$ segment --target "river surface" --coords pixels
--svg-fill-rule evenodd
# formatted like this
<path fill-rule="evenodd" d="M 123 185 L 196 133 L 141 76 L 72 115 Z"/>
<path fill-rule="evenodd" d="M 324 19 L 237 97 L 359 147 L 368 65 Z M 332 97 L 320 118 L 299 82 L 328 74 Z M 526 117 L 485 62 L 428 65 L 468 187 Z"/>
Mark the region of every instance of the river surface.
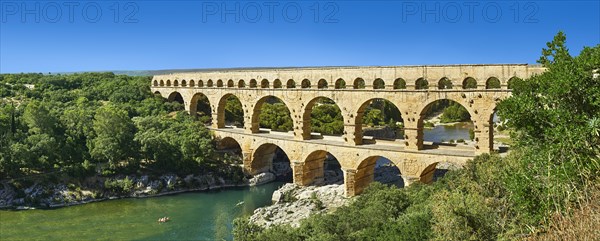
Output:
<path fill-rule="evenodd" d="M 472 127 L 472 123 L 468 123 L 462 122 L 464 123 L 458 123 L 454 125 L 438 125 L 433 128 L 428 128 L 424 129 L 424 140 L 427 141 L 440 142 L 445 141 L 462 139 L 465 140 L 470 140 L 469 131 Z"/>
<path fill-rule="evenodd" d="M 0 240 L 135 240 L 232 240 L 232 222 L 234 218 L 245 215 L 251 215 L 256 208 L 271 204 L 272 192 L 281 186 L 282 182 L 274 182 L 257 187 L 228 189 L 221 191 L 188 193 L 150 198 L 136 198 L 112 200 L 49 210 L 0 211 Z M 160 224 L 156 221 L 163 216 L 171 217 L 171 221 Z"/>
<path fill-rule="evenodd" d="M 284 183 L 276 182 L 257 187 L 228 189 L 222 191 L 186 193 L 160 197 L 136 199 L 136 198 L 113 200 L 48 210 L 0 211 L 0 240 L 148 240 L 232 240 L 232 222 L 234 218 L 252 214 L 256 208 L 270 205 L 273 191 L 280 187 Z M 470 126 L 466 123 L 452 126 L 437 126 L 431 129 L 424 130 L 424 140 L 429 141 L 468 139 Z M 170 222 L 159 224 L 157 219 L 164 216 L 172 218 Z"/>

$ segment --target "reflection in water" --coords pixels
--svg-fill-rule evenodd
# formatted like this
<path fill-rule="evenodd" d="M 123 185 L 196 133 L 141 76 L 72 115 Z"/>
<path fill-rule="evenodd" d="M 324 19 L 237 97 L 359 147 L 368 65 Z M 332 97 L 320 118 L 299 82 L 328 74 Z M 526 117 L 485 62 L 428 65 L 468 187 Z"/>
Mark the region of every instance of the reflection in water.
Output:
<path fill-rule="evenodd" d="M 470 140 L 469 131 L 472 127 L 472 123 L 460 123 L 455 125 L 439 125 L 432 128 L 428 128 L 424 130 L 424 141 L 440 142 L 443 141 L 463 139 L 464 140 Z"/>

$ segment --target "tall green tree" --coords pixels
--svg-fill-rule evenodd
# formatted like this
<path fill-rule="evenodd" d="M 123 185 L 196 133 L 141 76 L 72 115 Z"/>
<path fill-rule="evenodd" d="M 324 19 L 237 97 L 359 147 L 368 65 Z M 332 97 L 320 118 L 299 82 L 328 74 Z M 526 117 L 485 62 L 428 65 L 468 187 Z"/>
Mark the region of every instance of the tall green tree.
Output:
<path fill-rule="evenodd" d="M 134 138 L 135 128 L 132 121 L 129 117 L 126 111 L 113 104 L 108 104 L 98 109 L 94 117 L 93 126 L 96 136 L 91 140 L 90 153 L 93 158 L 102 161 L 108 161 L 111 165 L 115 165 L 119 162 L 125 160 L 133 154 L 136 149 L 133 139 Z"/>

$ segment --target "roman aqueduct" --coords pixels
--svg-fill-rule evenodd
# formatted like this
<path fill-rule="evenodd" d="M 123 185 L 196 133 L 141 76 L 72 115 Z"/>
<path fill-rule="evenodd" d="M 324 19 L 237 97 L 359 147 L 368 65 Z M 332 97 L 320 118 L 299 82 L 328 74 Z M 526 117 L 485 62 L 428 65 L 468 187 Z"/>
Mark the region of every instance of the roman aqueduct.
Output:
<path fill-rule="evenodd" d="M 373 179 L 375 162 L 380 156 L 389 159 L 398 167 L 406 185 L 415 181 L 430 182 L 437 164 L 441 162 L 462 163 L 478 154 L 493 151 L 493 126 L 492 119 L 497 102 L 510 95 L 509 83 L 516 78 L 524 79 L 544 71 L 542 67 L 523 64 L 500 64 L 494 65 L 405 66 L 383 67 L 334 67 L 223 70 L 157 75 L 152 78 L 151 90 L 172 101 L 179 100 L 191 114 L 195 114 L 197 101 L 201 96 L 206 96 L 211 107 L 212 123 L 210 127 L 223 148 L 238 145 L 242 150 L 245 171 L 251 175 L 270 169 L 273 155 L 277 147 L 284 151 L 290 160 L 295 184 L 309 185 L 321 182 L 324 174 L 323 163 L 328 153 L 336 157 L 342 166 L 347 197 L 359 194 Z M 424 141 L 423 134 L 425 114 L 432 104 L 443 99 L 451 100 L 460 104 L 468 110 L 474 125 L 475 141 L 474 147 L 434 145 Z M 375 99 L 384 99 L 390 101 L 400 110 L 404 123 L 404 138 L 397 140 L 374 140 L 364 137 L 362 119 L 365 108 Z M 342 136 L 321 136 L 311 132 L 311 110 L 320 98 L 327 98 L 334 101 L 340 109 L 343 117 L 344 129 Z M 289 109 L 293 123 L 293 131 L 288 133 L 274 132 L 259 128 L 259 116 L 262 104 L 271 96 L 280 99 Z M 244 117 L 244 128 L 226 127 L 224 111 L 226 100 L 231 96 L 237 97 L 241 103 Z"/>

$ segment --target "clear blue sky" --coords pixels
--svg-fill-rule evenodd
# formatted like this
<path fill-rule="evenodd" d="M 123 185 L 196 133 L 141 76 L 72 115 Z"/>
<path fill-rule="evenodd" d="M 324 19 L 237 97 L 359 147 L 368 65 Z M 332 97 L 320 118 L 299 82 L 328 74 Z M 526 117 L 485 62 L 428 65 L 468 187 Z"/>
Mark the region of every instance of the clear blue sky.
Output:
<path fill-rule="evenodd" d="M 60 72 L 83 71 L 251 67 L 382 65 L 465 64 L 488 63 L 535 63 L 543 47 L 560 29 L 566 33 L 568 45 L 574 55 L 583 47 L 600 44 L 600 1 L 487 1 L 483 2 L 443 1 L 355 1 L 333 2 L 318 1 L 264 2 L 230 1 L 140 1 L 130 4 L 126 1 L 88 1 L 73 5 L 71 1 L 21 1 L 1 0 L 0 5 L 0 73 L 33 72 Z"/>

